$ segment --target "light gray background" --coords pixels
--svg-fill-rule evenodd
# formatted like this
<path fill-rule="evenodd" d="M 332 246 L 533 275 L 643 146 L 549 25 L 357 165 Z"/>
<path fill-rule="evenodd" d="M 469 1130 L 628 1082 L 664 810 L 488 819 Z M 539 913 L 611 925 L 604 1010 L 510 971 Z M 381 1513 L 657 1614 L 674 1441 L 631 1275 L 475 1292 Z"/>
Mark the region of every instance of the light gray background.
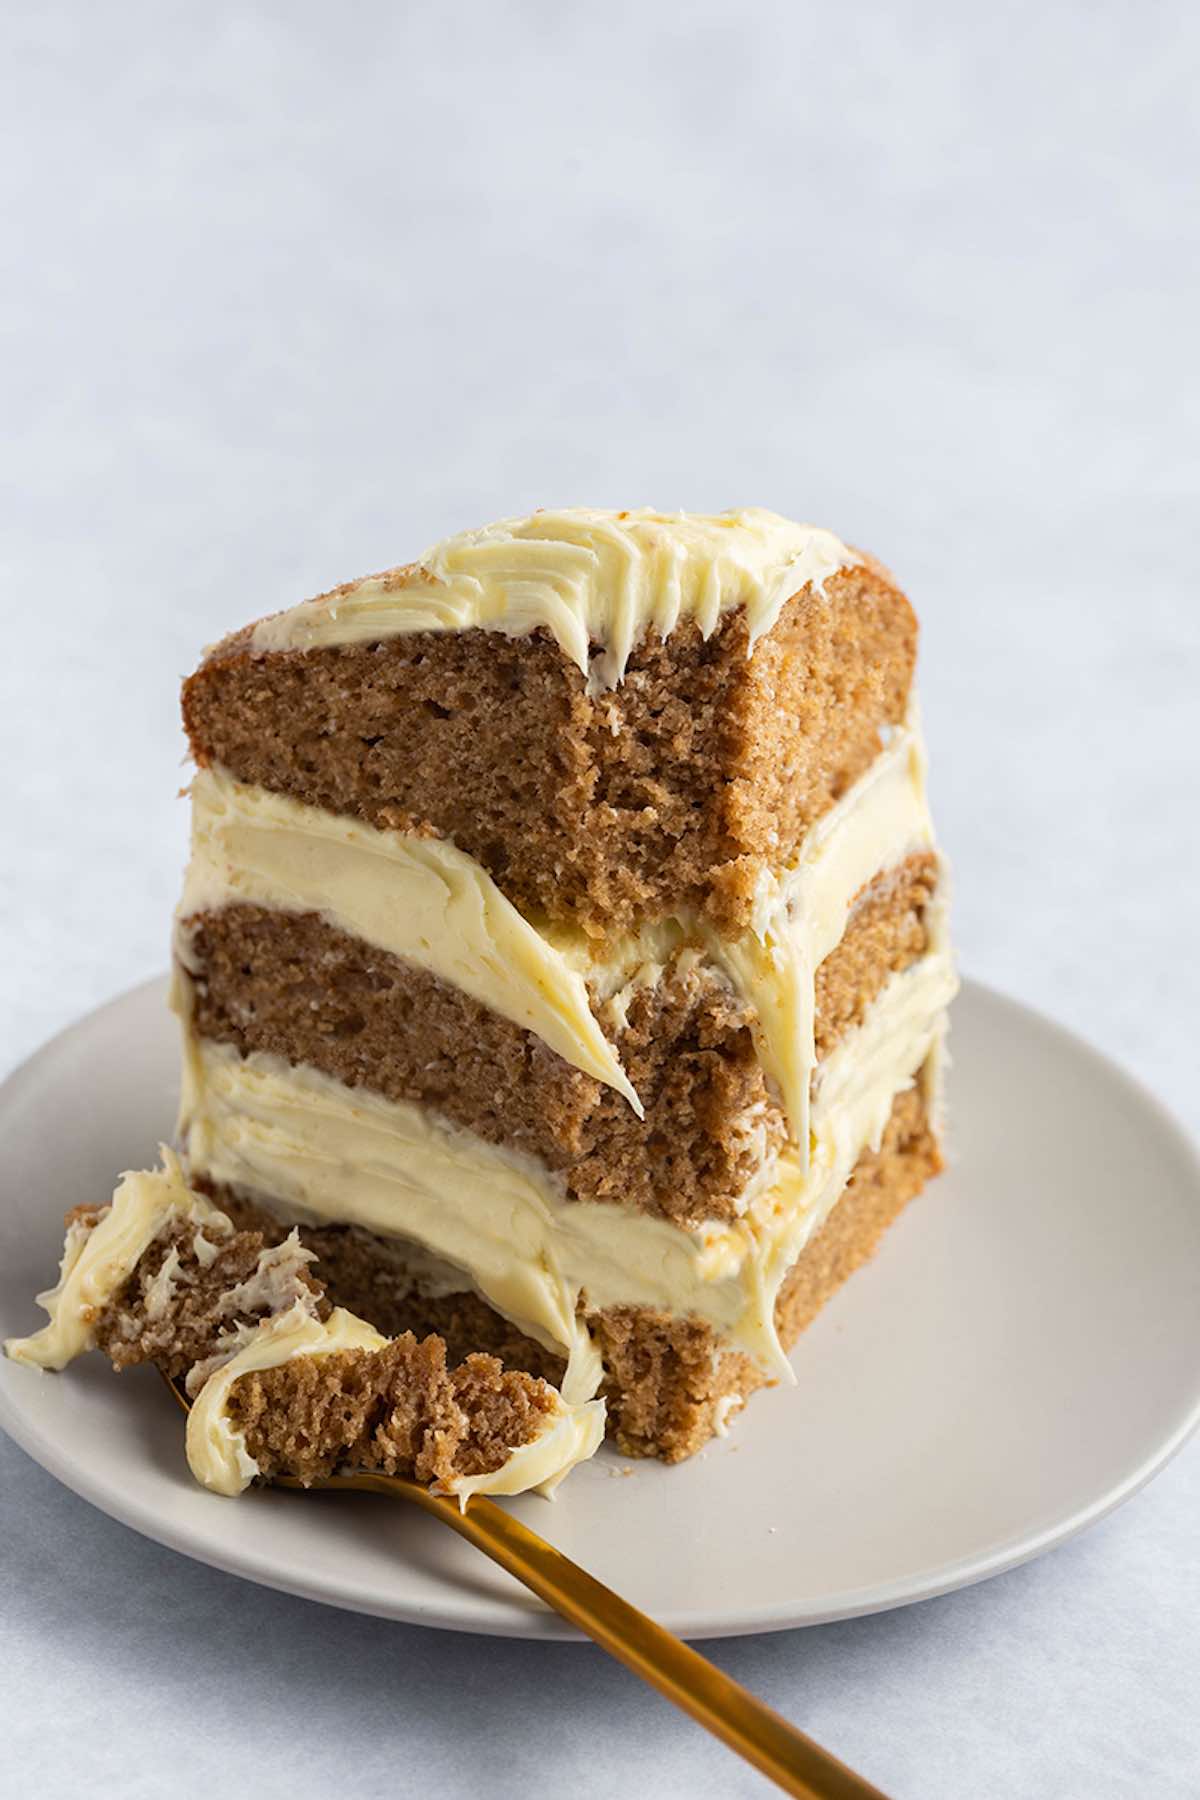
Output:
<path fill-rule="evenodd" d="M 766 505 L 829 525 L 892 563 L 923 614 L 923 684 L 940 824 L 956 863 L 964 967 L 1056 1015 L 1123 1060 L 1195 1128 L 1197 1052 L 1197 407 L 1197 22 L 1186 6 L 544 5 L 7 6 L 3 22 L 4 623 L 0 707 L 2 1062 L 11 1065 L 80 1012 L 161 967 L 185 835 L 175 685 L 206 643 L 242 620 L 413 553 L 448 530 L 545 504 Z M 221 1794 L 252 1755 L 256 1794 L 739 1795 L 766 1787 L 590 1648 L 473 1641 L 367 1621 L 252 1589 L 147 1544 L 87 1508 L 6 1443 L 0 1457 L 2 1763 L 17 1793 Z M 1200 1787 L 1200 1450 L 1194 1445 L 1145 1493 L 1082 1540 L 987 1586 L 885 1618 L 715 1647 L 718 1660 L 900 1797 L 1194 1795 Z"/>

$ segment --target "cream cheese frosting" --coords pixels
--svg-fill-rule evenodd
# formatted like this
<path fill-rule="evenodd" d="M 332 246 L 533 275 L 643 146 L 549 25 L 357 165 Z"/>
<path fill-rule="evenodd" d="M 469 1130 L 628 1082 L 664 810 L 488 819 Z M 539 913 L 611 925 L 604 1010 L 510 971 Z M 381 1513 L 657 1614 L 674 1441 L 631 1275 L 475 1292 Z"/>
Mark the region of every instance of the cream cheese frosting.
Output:
<path fill-rule="evenodd" d="M 37 1297 L 37 1302 L 49 1315 L 49 1323 L 31 1336 L 6 1340 L 4 1347 L 9 1358 L 46 1369 L 56 1370 L 95 1345 L 94 1326 L 98 1315 L 126 1282 L 141 1257 L 169 1222 L 187 1218 L 196 1224 L 198 1245 L 230 1234 L 230 1221 L 203 1196 L 188 1188 L 177 1154 L 163 1147 L 163 1167 L 154 1171 L 126 1172 L 95 1226 L 79 1221 L 68 1227 L 58 1284 Z"/>
<path fill-rule="evenodd" d="M 573 508 L 508 519 L 450 537 L 425 552 L 416 564 L 351 584 L 263 621 L 253 630 L 253 648 L 265 652 L 375 642 L 398 635 L 483 629 L 518 637 L 544 628 L 588 679 L 589 691 L 599 693 L 621 682 L 632 650 L 650 633 L 666 639 L 682 619 L 693 619 L 707 638 L 726 612 L 745 608 L 751 648 L 773 625 L 788 598 L 810 585 L 819 591 L 837 571 L 861 560 L 832 533 L 757 507 L 711 515 Z"/>
<path fill-rule="evenodd" d="M 577 1404 L 595 1394 L 602 1369 L 580 1310 L 634 1304 L 711 1323 L 727 1346 L 744 1351 L 775 1376 L 790 1373 L 773 1326 L 775 1300 L 784 1276 L 836 1201 L 861 1151 L 878 1143 L 894 1099 L 933 1058 L 956 982 L 949 954 L 940 949 L 890 979 L 863 1021 L 822 1062 L 814 1088 L 809 1159 L 790 1149 L 779 1159 L 773 1179 L 738 1220 L 687 1228 L 616 1205 L 566 1200 L 558 1182 L 537 1161 L 500 1149 L 420 1108 L 348 1087 L 309 1067 L 259 1053 L 242 1058 L 233 1047 L 189 1037 L 180 1129 L 191 1171 L 265 1198 L 287 1217 L 358 1225 L 374 1232 L 410 1239 L 464 1272 L 464 1280 L 522 1330 L 570 1358 L 563 1398 Z"/>

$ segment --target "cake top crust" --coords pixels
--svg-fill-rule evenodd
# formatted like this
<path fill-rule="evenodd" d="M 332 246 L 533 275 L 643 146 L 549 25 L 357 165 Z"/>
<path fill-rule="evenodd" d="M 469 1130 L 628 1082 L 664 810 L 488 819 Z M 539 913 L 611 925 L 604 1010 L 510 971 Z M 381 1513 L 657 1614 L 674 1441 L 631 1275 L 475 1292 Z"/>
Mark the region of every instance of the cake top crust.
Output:
<path fill-rule="evenodd" d="M 507 519 L 453 536 L 427 550 L 415 563 L 352 582 L 262 621 L 252 631 L 255 651 L 299 650 L 374 642 L 397 635 L 482 628 L 517 637 L 547 630 L 597 693 L 620 684 L 631 652 L 650 632 L 666 639 L 682 619 L 693 619 L 707 638 L 724 614 L 742 607 L 747 617 L 750 648 L 771 629 L 787 599 L 808 586 L 820 591 L 831 576 L 861 559 L 831 532 L 756 507 L 713 515 L 572 508 Z"/>

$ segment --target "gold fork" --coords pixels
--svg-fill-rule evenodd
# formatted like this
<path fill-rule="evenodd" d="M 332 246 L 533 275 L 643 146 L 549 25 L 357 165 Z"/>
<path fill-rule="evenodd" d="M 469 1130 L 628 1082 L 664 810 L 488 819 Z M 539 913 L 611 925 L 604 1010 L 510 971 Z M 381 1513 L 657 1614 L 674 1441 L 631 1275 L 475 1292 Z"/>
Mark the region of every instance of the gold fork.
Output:
<path fill-rule="evenodd" d="M 436 1494 L 412 1479 L 369 1471 L 348 1471 L 314 1482 L 308 1491 L 363 1491 L 409 1501 L 450 1527 L 786 1791 L 805 1800 L 887 1800 L 885 1795 L 689 1646 L 622 1599 L 484 1495 L 473 1496 L 463 1510 L 455 1498 Z M 160 1370 L 165 1383 L 186 1413 L 191 1405 L 179 1386 Z M 272 1485 L 303 1489 L 304 1484 L 291 1477 L 276 1477 Z"/>

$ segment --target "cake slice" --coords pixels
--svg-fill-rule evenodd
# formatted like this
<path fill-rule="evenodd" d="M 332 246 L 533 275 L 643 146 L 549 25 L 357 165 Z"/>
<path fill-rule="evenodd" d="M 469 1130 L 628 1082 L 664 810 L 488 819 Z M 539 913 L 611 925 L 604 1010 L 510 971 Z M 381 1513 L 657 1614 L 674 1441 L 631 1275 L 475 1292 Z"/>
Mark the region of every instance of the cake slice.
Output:
<path fill-rule="evenodd" d="M 347 586 L 237 632 L 209 654 L 183 690 L 194 760 L 192 857 L 177 920 L 175 1001 L 185 1040 L 180 1141 L 192 1181 L 269 1233 L 297 1225 L 331 1294 L 394 1329 L 440 1330 L 457 1354 L 479 1346 L 560 1383 L 573 1403 L 602 1391 L 620 1448 L 677 1461 L 724 1427 L 757 1385 L 791 1376 L 786 1351 L 940 1162 L 940 1050 L 955 980 L 946 932 L 946 880 L 926 801 L 924 749 L 914 691 L 916 618 L 887 571 L 824 531 L 757 510 L 715 516 L 579 510 L 536 514 L 451 538 L 411 564 Z"/>
<path fill-rule="evenodd" d="M 349 1313 L 390 1338 L 440 1336 L 450 1383 L 474 1352 L 560 1389 L 567 1410 L 605 1397 L 609 1430 L 623 1451 L 675 1461 L 696 1451 L 766 1382 L 791 1379 L 788 1350 L 940 1163 L 941 1051 L 955 980 L 947 933 L 947 883 L 925 794 L 925 754 L 914 688 L 917 621 L 884 568 L 825 531 L 758 510 L 711 516 L 582 510 L 539 513 L 454 537 L 410 563 L 245 627 L 212 650 L 184 686 L 184 717 L 194 758 L 192 851 L 175 929 L 173 998 L 184 1040 L 179 1146 L 189 1191 L 279 1259 L 273 1279 L 321 1291 L 253 1325 L 266 1339 L 304 1325 L 305 1357 L 282 1376 L 230 1361 L 248 1431 L 266 1432 L 270 1393 L 287 1388 L 281 1438 L 254 1438 L 269 1464 L 323 1353 L 342 1369 L 329 1318 Z M 397 1384 L 381 1360 L 357 1376 L 371 1420 Z"/>
<path fill-rule="evenodd" d="M 216 1492 L 235 1495 L 256 1479 L 288 1475 L 308 1484 L 346 1467 L 406 1475 L 465 1500 L 474 1492 L 517 1493 L 536 1486 L 549 1492 L 570 1468 L 594 1452 L 603 1434 L 603 1403 L 570 1408 L 547 1383 L 475 1353 L 451 1369 L 442 1340 L 405 1333 L 389 1341 L 368 1322 L 330 1303 L 311 1270 L 313 1256 L 293 1231 L 269 1243 L 259 1231 L 239 1228 L 203 1195 L 187 1187 L 177 1157 L 166 1151 L 161 1170 L 125 1175 L 107 1207 L 78 1209 L 70 1216 L 59 1284 L 39 1300 L 51 1318 L 38 1334 L 6 1343 L 7 1355 L 38 1367 L 58 1369 L 86 1349 L 100 1348 L 118 1370 L 149 1361 L 183 1384 L 192 1402 L 187 1429 L 187 1459 L 198 1480 Z"/>

